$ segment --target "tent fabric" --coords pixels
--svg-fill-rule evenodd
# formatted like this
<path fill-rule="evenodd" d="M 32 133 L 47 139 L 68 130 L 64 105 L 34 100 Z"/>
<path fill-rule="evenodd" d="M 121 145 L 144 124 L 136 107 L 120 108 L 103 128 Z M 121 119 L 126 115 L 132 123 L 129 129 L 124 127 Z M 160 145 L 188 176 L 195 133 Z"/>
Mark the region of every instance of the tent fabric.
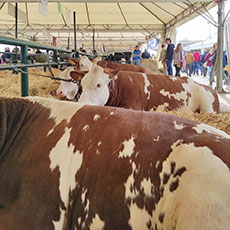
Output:
<path fill-rule="evenodd" d="M 67 46 L 68 37 L 73 47 L 73 26 L 72 13 L 76 10 L 77 20 L 77 47 L 84 45 L 89 47 L 92 42 L 92 37 L 93 29 L 95 29 L 96 49 L 104 44 L 106 48 L 111 48 L 111 50 L 124 50 L 131 49 L 137 44 L 142 44 L 152 37 L 156 37 L 166 33 L 166 29 L 183 23 L 198 15 L 198 12 L 205 12 L 205 7 L 210 8 L 216 5 L 214 1 L 204 2 L 153 2 L 136 2 L 120 1 L 114 2 L 110 1 L 98 2 L 93 2 L 89 1 L 85 2 L 60 2 L 58 11 L 58 2 L 48 2 L 48 16 L 45 16 L 39 12 L 39 3 L 27 1 L 22 3 L 18 3 L 19 14 L 18 28 L 19 36 L 41 42 L 52 43 L 52 36 L 57 37 L 56 43 L 61 46 Z M 9 9 L 14 3 L 6 3 L 0 3 L 0 35 L 10 36 L 14 36 L 14 28 L 15 20 L 13 12 Z M 67 26 L 67 11 L 71 10 L 71 25 Z"/>

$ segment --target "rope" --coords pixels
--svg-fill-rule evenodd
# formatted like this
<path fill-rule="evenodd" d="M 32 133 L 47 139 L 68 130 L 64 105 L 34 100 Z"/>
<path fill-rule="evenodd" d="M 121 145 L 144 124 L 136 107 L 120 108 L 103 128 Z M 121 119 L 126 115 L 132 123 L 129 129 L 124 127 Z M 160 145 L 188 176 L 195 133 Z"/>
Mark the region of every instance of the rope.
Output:
<path fill-rule="evenodd" d="M 72 79 L 67 79 L 59 78 L 55 77 L 50 66 L 48 66 L 48 68 L 51 74 L 51 76 L 39 74 L 34 73 L 30 73 L 30 74 L 43 77 L 49 78 L 53 80 L 57 80 L 76 83 L 78 82 Z M 29 74 L 28 72 L 23 71 L 23 70 L 16 67 L 14 67 L 13 69 L 12 67 L 13 73 L 13 74 L 17 74 L 16 75 L 20 72 L 20 73 Z"/>

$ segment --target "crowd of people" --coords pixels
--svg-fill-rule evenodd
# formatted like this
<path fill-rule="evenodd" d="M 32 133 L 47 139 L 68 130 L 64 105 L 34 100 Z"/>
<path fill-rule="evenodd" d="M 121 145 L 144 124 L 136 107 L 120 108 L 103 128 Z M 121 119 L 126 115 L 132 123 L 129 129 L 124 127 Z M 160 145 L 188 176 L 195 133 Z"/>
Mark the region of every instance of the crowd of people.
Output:
<path fill-rule="evenodd" d="M 175 68 L 175 76 L 180 76 L 180 72 L 183 71 L 190 77 L 193 75 L 202 75 L 205 77 L 211 77 L 211 71 L 215 72 L 215 65 L 217 53 L 217 43 L 214 44 L 212 49 L 207 50 L 202 54 L 199 53 L 198 50 L 192 53 L 188 51 L 185 52 L 181 43 L 177 43 L 176 49 L 170 38 L 166 38 L 166 45 L 162 44 L 161 48 L 162 48 L 160 55 L 159 61 L 163 64 L 163 70 L 164 74 L 173 75 L 173 71 L 172 64 Z M 227 64 L 227 56 L 224 50 L 223 57 L 223 68 L 225 68 Z"/>

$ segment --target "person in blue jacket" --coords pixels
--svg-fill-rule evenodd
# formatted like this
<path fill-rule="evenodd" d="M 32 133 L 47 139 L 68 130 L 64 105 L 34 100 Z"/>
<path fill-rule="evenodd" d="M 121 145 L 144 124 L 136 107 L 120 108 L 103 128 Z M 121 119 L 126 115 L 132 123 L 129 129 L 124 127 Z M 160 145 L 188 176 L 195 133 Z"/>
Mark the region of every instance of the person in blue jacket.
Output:
<path fill-rule="evenodd" d="M 171 43 L 171 39 L 170 38 L 166 38 L 166 42 L 168 46 L 167 45 L 166 54 L 166 58 L 165 60 L 166 62 L 168 75 L 173 75 L 172 70 L 172 63 L 174 51 L 175 46 L 173 46 L 175 45 Z"/>
<path fill-rule="evenodd" d="M 134 52 L 133 50 L 132 59 L 132 64 L 135 65 L 140 66 L 141 64 L 141 50 L 140 52 L 138 44 L 135 48 Z"/>

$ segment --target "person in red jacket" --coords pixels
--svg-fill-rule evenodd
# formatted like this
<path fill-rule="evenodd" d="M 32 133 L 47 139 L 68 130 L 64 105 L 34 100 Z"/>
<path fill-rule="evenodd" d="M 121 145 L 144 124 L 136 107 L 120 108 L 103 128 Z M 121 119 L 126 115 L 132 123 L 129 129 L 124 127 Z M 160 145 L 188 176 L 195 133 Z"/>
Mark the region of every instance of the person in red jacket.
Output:
<path fill-rule="evenodd" d="M 199 65 L 200 57 L 200 53 L 196 50 L 193 54 L 194 59 L 193 66 L 193 74 L 195 74 L 199 75 Z"/>
<path fill-rule="evenodd" d="M 207 66 L 207 74 L 210 79 L 210 77 L 213 64 L 211 58 L 213 54 L 213 52 L 211 49 L 205 57 L 205 63 L 208 63 L 206 64 Z"/>

